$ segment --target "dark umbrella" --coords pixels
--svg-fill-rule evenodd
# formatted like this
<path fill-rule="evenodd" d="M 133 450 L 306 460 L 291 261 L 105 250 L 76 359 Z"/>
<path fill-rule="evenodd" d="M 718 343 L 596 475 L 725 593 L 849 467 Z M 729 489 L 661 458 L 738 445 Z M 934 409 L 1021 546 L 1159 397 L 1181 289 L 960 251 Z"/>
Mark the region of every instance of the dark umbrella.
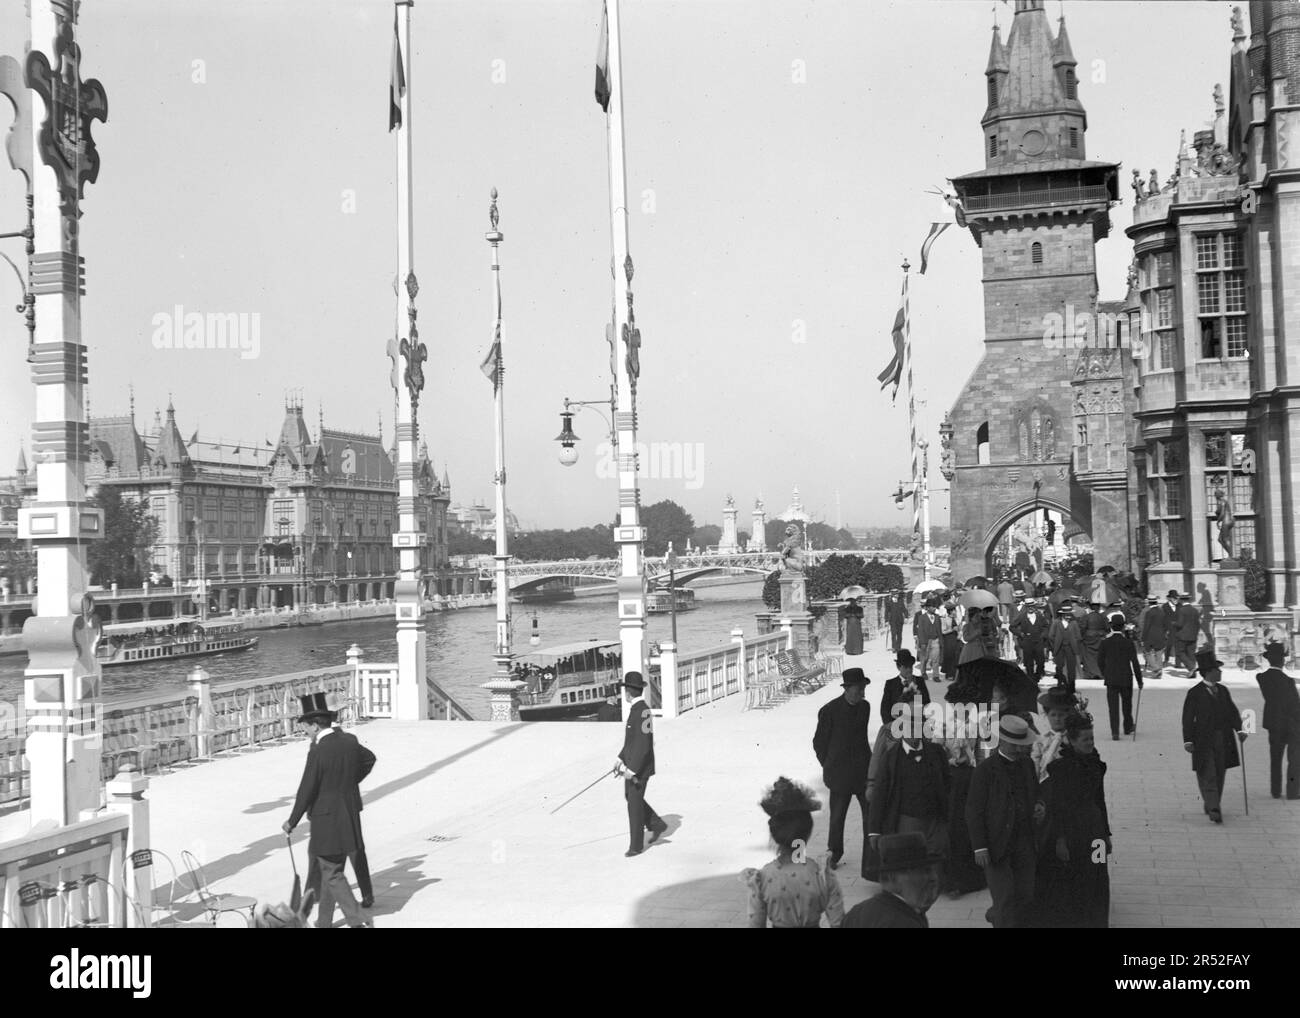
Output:
<path fill-rule="evenodd" d="M 301 879 L 296 868 L 296 863 L 292 849 L 291 836 L 286 833 L 286 841 L 289 852 L 294 875 L 290 900 L 290 909 L 294 912 L 298 911 L 302 902 Z"/>
<path fill-rule="evenodd" d="M 1002 687 L 1007 697 L 1003 709 L 1005 713 L 1032 713 L 1036 712 L 1038 688 L 1037 683 L 1012 661 L 986 657 L 970 661 L 960 666 L 958 678 L 948 690 L 946 696 L 947 702 L 989 704 L 992 700 L 994 686 Z"/>

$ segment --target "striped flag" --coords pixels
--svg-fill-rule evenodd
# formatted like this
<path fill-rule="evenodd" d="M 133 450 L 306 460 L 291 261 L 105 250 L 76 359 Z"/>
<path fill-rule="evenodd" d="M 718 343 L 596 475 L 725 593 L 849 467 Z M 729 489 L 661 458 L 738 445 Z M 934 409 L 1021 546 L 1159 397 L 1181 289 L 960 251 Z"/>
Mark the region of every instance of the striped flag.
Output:
<path fill-rule="evenodd" d="M 881 383 L 882 391 L 892 384 L 891 401 L 896 399 L 898 388 L 902 377 L 904 365 L 908 358 L 907 349 L 909 330 L 909 305 L 907 275 L 905 274 L 899 307 L 892 331 L 894 353 L 889 365 L 876 377 Z"/>
<path fill-rule="evenodd" d="M 927 267 L 930 250 L 940 234 L 946 230 L 950 224 L 947 222 L 931 223 L 930 231 L 922 246 L 920 259 L 921 263 L 919 274 L 924 275 Z"/>
<path fill-rule="evenodd" d="M 389 126 L 390 131 L 402 125 L 401 99 L 406 95 L 406 82 L 398 28 L 398 17 L 395 9 L 394 24 L 394 32 L 391 63 Z"/>
<path fill-rule="evenodd" d="M 609 42 L 607 10 L 603 3 L 597 58 L 595 80 L 595 97 L 604 112 L 608 113 L 611 94 L 609 79 Z"/>

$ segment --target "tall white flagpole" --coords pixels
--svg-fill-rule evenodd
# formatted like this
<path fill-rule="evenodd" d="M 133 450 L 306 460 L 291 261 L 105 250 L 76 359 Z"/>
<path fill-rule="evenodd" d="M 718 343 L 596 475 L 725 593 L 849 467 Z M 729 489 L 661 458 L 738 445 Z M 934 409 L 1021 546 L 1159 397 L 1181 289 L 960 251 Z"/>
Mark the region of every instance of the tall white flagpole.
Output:
<path fill-rule="evenodd" d="M 609 103 L 607 118 L 609 146 L 609 181 L 614 285 L 615 403 L 613 417 L 616 461 L 619 481 L 619 524 L 614 535 L 619 551 L 618 607 L 623 670 L 644 672 L 644 641 L 646 585 L 643 570 L 644 530 L 639 523 L 638 459 L 636 452 L 637 421 L 635 395 L 639 365 L 640 336 L 635 327 L 631 290 L 633 267 L 629 252 L 622 86 L 619 0 L 607 0 Z"/>

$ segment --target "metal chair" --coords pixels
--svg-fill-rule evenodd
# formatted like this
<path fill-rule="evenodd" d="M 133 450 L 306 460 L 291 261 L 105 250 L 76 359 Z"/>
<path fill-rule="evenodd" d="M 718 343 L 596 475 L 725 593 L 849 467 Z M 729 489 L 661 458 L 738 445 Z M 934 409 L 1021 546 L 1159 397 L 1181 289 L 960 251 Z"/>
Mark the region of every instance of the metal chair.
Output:
<path fill-rule="evenodd" d="M 257 898 L 224 893 L 215 894 L 209 888 L 200 863 L 189 851 L 183 850 L 181 855 L 194 889 L 204 909 L 214 924 L 223 913 L 248 913 L 247 923 L 251 924 L 257 904 Z"/>
<path fill-rule="evenodd" d="M 176 891 L 179 886 L 182 890 L 182 899 L 195 893 L 193 888 L 182 885 L 175 865 L 166 854 L 156 849 L 141 849 L 134 852 L 123 861 L 123 884 L 127 891 L 127 899 L 135 910 L 142 927 L 161 928 L 216 928 L 216 922 L 197 922 L 179 918 L 176 906 Z M 168 899 L 165 909 L 155 902 L 147 909 L 129 893 L 136 884 L 135 878 L 142 869 L 157 870 L 155 859 L 160 859 L 166 863 L 171 875 L 167 893 Z M 151 877 L 151 889 L 158 890 Z M 161 917 L 155 917 L 156 912 L 162 912 Z M 204 908 L 200 900 L 199 909 Z"/>

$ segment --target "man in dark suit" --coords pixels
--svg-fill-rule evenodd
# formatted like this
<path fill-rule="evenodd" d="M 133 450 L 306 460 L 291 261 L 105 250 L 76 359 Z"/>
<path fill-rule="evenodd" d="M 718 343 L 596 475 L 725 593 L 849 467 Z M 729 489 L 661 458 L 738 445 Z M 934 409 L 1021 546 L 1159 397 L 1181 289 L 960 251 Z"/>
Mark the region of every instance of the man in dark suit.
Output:
<path fill-rule="evenodd" d="M 1137 625 L 1139 641 L 1142 647 L 1145 660 L 1145 671 L 1153 678 L 1161 678 L 1163 669 L 1163 662 L 1169 638 L 1169 613 L 1153 596 L 1147 598 L 1147 606 L 1140 615 Z"/>
<path fill-rule="evenodd" d="M 1143 673 L 1135 645 L 1125 634 L 1125 620 L 1123 615 L 1116 613 L 1110 620 L 1111 632 L 1102 643 L 1098 652 L 1098 664 L 1105 684 L 1112 740 L 1118 740 L 1121 706 L 1125 735 L 1131 735 L 1134 729 L 1132 710 L 1133 681 L 1135 680 L 1139 689 L 1143 688 Z"/>
<path fill-rule="evenodd" d="M 319 864 L 321 887 L 317 928 L 332 928 L 335 904 L 340 906 L 349 925 L 353 927 L 368 927 L 373 925 L 359 906 L 343 873 L 344 863 L 350 855 L 354 856 L 364 843 L 361 833 L 359 784 L 374 766 L 375 756 L 352 738 L 343 738 L 332 727 L 334 713 L 328 710 L 324 692 L 302 696 L 303 713 L 298 720 L 313 740 L 293 809 L 282 830 L 289 835 L 305 814 L 311 821 L 309 852 Z"/>
<path fill-rule="evenodd" d="M 1037 599 L 1028 600 L 1024 609 L 1012 623 L 1011 630 L 1016 639 L 1021 652 L 1025 672 L 1036 682 L 1042 682 L 1045 670 L 1045 645 L 1050 622 Z"/>
<path fill-rule="evenodd" d="M 851 803 L 856 798 L 861 809 L 865 842 L 868 825 L 868 810 L 866 798 L 867 775 L 871 759 L 871 746 L 868 734 L 871 709 L 865 698 L 865 687 L 870 681 L 861 668 L 849 668 L 842 673 L 843 695 L 828 702 L 819 711 L 813 746 L 826 785 L 830 793 L 830 813 L 828 839 L 832 867 L 839 866 L 844 850 L 844 826 Z"/>
<path fill-rule="evenodd" d="M 363 839 L 361 839 L 356 852 L 348 855 L 354 871 L 363 909 L 370 909 L 374 903 L 372 880 L 368 865 L 368 860 Z M 307 888 L 313 892 L 311 908 L 320 902 L 321 872 L 319 861 L 313 854 L 310 859 L 307 882 Z M 332 726 L 335 733 L 347 741 L 359 744 L 355 737 L 344 729 L 335 721 Z M 358 814 L 363 810 L 362 802 L 358 791 L 356 806 Z M 362 753 L 370 755 L 373 764 L 373 753 L 361 746 Z M 315 739 L 311 745 L 314 750 Z"/>
<path fill-rule="evenodd" d="M 919 730 L 889 743 L 884 748 L 869 802 L 868 817 L 868 851 L 863 854 L 863 878 L 874 881 L 878 877 L 879 841 L 885 835 L 916 832 L 924 835 L 929 853 L 942 858 L 947 857 L 950 787 L 947 754 L 939 745 L 923 739 Z"/>
<path fill-rule="evenodd" d="M 929 928 L 926 912 L 939 897 L 941 883 L 940 870 L 941 860 L 927 850 L 925 838 L 918 833 L 883 835 L 878 842 L 880 893 L 851 908 L 840 928 Z"/>
<path fill-rule="evenodd" d="M 1182 723 L 1184 747 L 1192 756 L 1192 764 L 1204 802 L 1204 810 L 1214 823 L 1222 823 L 1221 800 L 1227 770 L 1240 764 L 1238 740 L 1244 741 L 1241 718 L 1228 690 L 1219 684 L 1221 663 L 1216 658 L 1213 651 L 1204 651 L 1196 656 L 1196 663 L 1204 680 L 1188 690 L 1183 708 Z"/>
<path fill-rule="evenodd" d="M 1263 654 L 1271 667 L 1257 674 L 1256 678 L 1265 701 L 1262 725 L 1269 733 L 1270 769 L 1270 785 L 1272 798 L 1281 798 L 1283 786 L 1283 757 L 1286 756 L 1286 798 L 1290 800 L 1300 799 L 1300 697 L 1294 680 L 1282 670 L 1287 654 L 1285 644 L 1273 641 L 1265 645 Z"/>
<path fill-rule="evenodd" d="M 1074 693 L 1079 663 L 1082 657 L 1082 646 L 1078 623 L 1075 619 L 1072 605 L 1067 600 L 1057 610 L 1057 616 L 1049 629 L 1048 638 L 1052 650 L 1057 680 L 1071 693 Z"/>
<path fill-rule="evenodd" d="M 890 726 L 894 718 L 894 705 L 899 702 L 906 703 L 912 709 L 915 696 L 920 695 L 923 705 L 930 703 L 931 699 L 924 676 L 914 676 L 913 671 L 915 659 L 909 650 L 903 649 L 898 652 L 896 659 L 898 674 L 885 682 L 880 704 L 880 717 L 882 726 Z"/>
<path fill-rule="evenodd" d="M 641 672 L 631 671 L 626 673 L 621 685 L 630 706 L 625 725 L 625 742 L 615 767 L 615 774 L 625 777 L 625 797 L 629 819 L 630 843 L 626 858 L 638 855 L 645 849 L 644 833 L 649 832 L 648 844 L 653 844 L 669 827 L 645 801 L 645 791 L 649 778 L 655 774 L 652 715 L 643 698 L 645 683 Z"/>
<path fill-rule="evenodd" d="M 1195 657 L 1196 640 L 1200 632 L 1200 614 L 1192 603 L 1192 596 L 1187 593 L 1179 594 L 1179 603 L 1173 618 L 1173 632 L 1176 660 L 1176 667 L 1187 669 L 1189 678 L 1195 676 L 1197 672 Z"/>
<path fill-rule="evenodd" d="M 891 651 L 897 654 L 902 646 L 902 632 L 907 613 L 903 593 L 896 590 L 891 596 L 887 604 L 886 613 L 886 621 L 889 627 L 891 636 Z"/>
<path fill-rule="evenodd" d="M 933 675 L 938 680 L 941 675 L 942 645 L 942 625 L 937 612 L 937 603 L 932 599 L 927 599 L 924 608 L 916 614 L 913 623 L 913 633 L 923 682 Z"/>
<path fill-rule="evenodd" d="M 1163 666 L 1167 668 L 1172 660 L 1176 663 L 1176 643 L 1174 635 L 1176 613 L 1178 606 L 1179 590 L 1170 590 L 1165 601 L 1160 606 L 1162 610 L 1166 629 L 1166 641 L 1163 660 Z"/>
<path fill-rule="evenodd" d="M 1045 817 L 1045 807 L 1038 797 L 1038 783 L 1035 768 L 1028 756 L 1036 739 L 1025 720 L 1017 715 L 1005 715 L 1000 719 L 997 751 L 977 767 L 971 779 L 966 806 L 966 818 L 976 862 L 984 869 L 993 903 L 987 915 L 994 928 L 1015 928 L 1027 925 L 1034 893 L 1036 861 L 1035 825 Z"/>

